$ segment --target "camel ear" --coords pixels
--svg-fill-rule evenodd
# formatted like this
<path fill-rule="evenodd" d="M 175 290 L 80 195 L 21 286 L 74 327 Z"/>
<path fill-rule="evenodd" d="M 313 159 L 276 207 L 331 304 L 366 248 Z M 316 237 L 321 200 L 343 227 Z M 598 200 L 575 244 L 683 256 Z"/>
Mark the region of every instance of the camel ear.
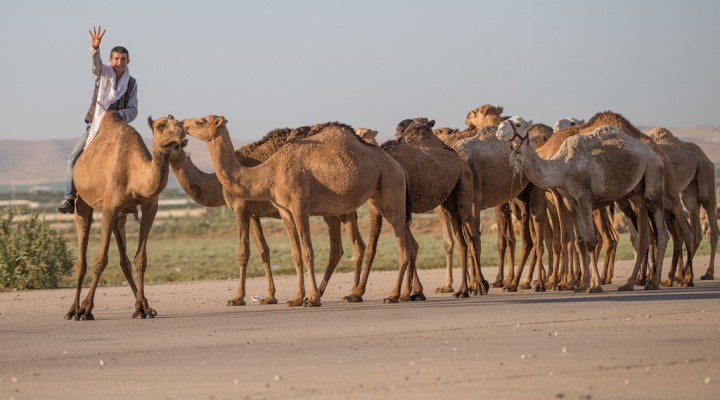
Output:
<path fill-rule="evenodd" d="M 149 116 L 147 122 L 148 120 L 148 124 L 151 129 L 153 126 L 154 121 L 153 121 L 151 116 Z"/>
<path fill-rule="evenodd" d="M 428 123 L 429 127 L 431 128 L 435 126 L 435 122 L 434 120 L 430 120 Z"/>
<path fill-rule="evenodd" d="M 215 119 L 215 121 L 214 125 L 216 126 L 220 126 L 224 125 L 227 121 L 224 117 L 220 116 L 219 117 Z"/>
<path fill-rule="evenodd" d="M 496 108 L 499 114 L 502 114 L 504 110 L 504 106 L 497 106 Z"/>
<path fill-rule="evenodd" d="M 175 118 L 172 114 L 168 114 L 168 118 L 171 119 L 175 119 Z"/>
<path fill-rule="evenodd" d="M 528 127 L 532 125 L 533 123 L 533 121 L 531 120 L 529 120 L 526 122 Z"/>

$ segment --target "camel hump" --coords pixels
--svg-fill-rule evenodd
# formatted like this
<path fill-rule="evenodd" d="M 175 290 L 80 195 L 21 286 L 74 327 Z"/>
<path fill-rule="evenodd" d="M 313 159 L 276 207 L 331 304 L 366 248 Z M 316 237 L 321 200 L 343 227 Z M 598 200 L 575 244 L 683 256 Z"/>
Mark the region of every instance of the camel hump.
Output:
<path fill-rule="evenodd" d="M 307 135 L 308 137 L 327 132 L 346 133 L 349 131 L 351 133 L 355 136 L 355 130 L 350 126 L 346 124 L 334 121 L 335 122 L 329 122 L 321 123 L 310 126 Z"/>

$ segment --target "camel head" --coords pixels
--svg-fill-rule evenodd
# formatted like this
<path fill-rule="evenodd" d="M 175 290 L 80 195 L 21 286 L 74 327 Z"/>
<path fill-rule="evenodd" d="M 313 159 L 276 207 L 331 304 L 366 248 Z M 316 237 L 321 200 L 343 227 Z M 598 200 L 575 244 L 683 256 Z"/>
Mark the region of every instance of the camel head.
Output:
<path fill-rule="evenodd" d="M 552 128 L 544 124 L 539 123 L 535 123 L 530 126 L 528 130 L 528 134 L 531 140 L 536 148 L 540 147 L 546 142 L 547 142 L 554 132 Z"/>
<path fill-rule="evenodd" d="M 671 131 L 663 127 L 656 127 L 650 131 L 648 135 L 654 140 L 658 142 L 666 141 L 670 141 L 675 138 Z"/>
<path fill-rule="evenodd" d="M 533 122 L 524 120 L 522 117 L 517 116 L 513 116 L 500 123 L 497 128 L 496 135 L 497 139 L 508 141 L 512 149 L 518 152 L 523 143 L 530 144 L 530 141 L 528 131 Z"/>
<path fill-rule="evenodd" d="M 466 118 L 466 125 L 469 127 L 476 127 L 478 128 L 489 125 L 499 125 L 502 120 L 501 115 L 504 109 L 504 106 L 495 106 L 488 104 L 486 104 L 469 112 Z"/>
<path fill-rule="evenodd" d="M 195 137 L 206 142 L 219 137 L 227 133 L 227 126 L 226 128 L 227 120 L 222 116 L 212 115 L 208 115 L 200 118 L 187 118 L 182 121 L 183 128 L 184 128 L 188 135 Z"/>
<path fill-rule="evenodd" d="M 564 118 L 557 121 L 554 126 L 553 131 L 553 132 L 557 132 L 563 129 L 565 129 L 572 126 L 577 126 L 582 125 L 586 122 L 583 120 L 578 120 L 578 119 L 574 117 L 570 117 L 568 118 Z"/>
<path fill-rule="evenodd" d="M 377 146 L 378 142 L 376 141 L 376 137 L 379 131 L 366 128 L 357 128 L 356 130 L 355 128 L 355 133 L 366 142 Z"/>
<path fill-rule="evenodd" d="M 155 147 L 167 151 L 178 151 L 185 147 L 187 144 L 186 134 L 181 122 L 175 119 L 171 114 L 166 117 L 158 118 L 157 120 L 153 120 L 151 116 L 148 117 L 148 124 L 152 130 L 153 134 L 153 142 Z"/>
<path fill-rule="evenodd" d="M 411 136 L 420 135 L 424 136 L 425 135 L 433 136 L 432 129 L 435 123 L 435 120 L 429 120 L 424 117 L 418 117 L 411 119 L 407 119 L 400 122 L 396 128 L 395 138 L 399 140 Z"/>
<path fill-rule="evenodd" d="M 458 129 L 447 127 L 440 127 L 442 128 L 437 128 L 433 129 L 433 133 L 442 141 L 447 143 L 447 142 L 452 135 L 458 133 L 459 131 Z"/>

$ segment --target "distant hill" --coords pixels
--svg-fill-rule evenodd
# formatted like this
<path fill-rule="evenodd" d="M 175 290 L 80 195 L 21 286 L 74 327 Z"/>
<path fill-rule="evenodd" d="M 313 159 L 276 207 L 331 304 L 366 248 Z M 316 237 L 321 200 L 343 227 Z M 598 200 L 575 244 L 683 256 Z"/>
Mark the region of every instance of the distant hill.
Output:
<path fill-rule="evenodd" d="M 7 188 L 11 185 L 21 186 L 36 185 L 48 185 L 54 187 L 61 187 L 65 177 L 65 160 L 77 140 L 0 140 L 0 189 Z M 696 143 L 703 149 L 710 159 L 717 163 L 720 162 L 720 128 L 708 126 L 687 126 L 672 129 L 673 134 L 682 139 Z M 191 154 L 193 162 L 204 171 L 209 172 L 213 170 L 211 161 L 205 144 L 196 139 L 190 138 L 187 150 Z M 639 127 L 644 132 L 648 132 L 654 127 Z M 149 138 L 145 138 L 148 148 L 152 147 Z M 246 143 L 234 143 L 236 147 Z"/>
<path fill-rule="evenodd" d="M 65 168 L 66 158 L 74 146 L 77 140 L 0 140 L 0 186 L 8 187 L 10 185 L 24 186 L 33 185 L 47 185 L 54 188 L 65 180 Z M 208 172 L 213 171 L 212 162 L 209 156 L 206 144 L 196 139 L 190 138 L 186 150 L 191 156 L 194 163 L 202 170 Z M 152 144 L 149 138 L 144 138 L 148 148 L 152 150 Z"/>

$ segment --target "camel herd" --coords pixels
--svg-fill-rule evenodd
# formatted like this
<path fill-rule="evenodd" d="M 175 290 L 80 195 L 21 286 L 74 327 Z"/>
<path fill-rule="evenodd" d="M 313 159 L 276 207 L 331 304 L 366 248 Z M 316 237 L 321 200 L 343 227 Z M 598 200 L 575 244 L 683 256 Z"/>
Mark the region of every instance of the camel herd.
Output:
<path fill-rule="evenodd" d="M 115 236 L 119 251 L 121 268 L 136 298 L 133 318 L 152 318 L 157 315 L 144 296 L 147 240 L 170 169 L 190 199 L 205 207 L 229 206 L 237 219 L 239 286 L 228 306 L 245 305 L 245 282 L 251 232 L 266 274 L 267 291 L 261 304 L 277 304 L 270 262 L 270 250 L 264 237 L 260 217 L 282 219 L 290 242 L 298 286 L 288 306 L 320 306 L 323 293 L 342 255 L 341 230 L 343 225 L 352 244 L 355 271 L 352 288 L 343 301 L 362 302 L 384 220 L 392 226 L 398 248 L 398 275 L 385 303 L 426 299 L 415 264 L 420 248 L 412 233 L 411 214 L 435 211 L 444 236 L 447 273 L 436 291 L 458 297 L 488 293 L 489 288 L 602 292 L 602 285 L 611 283 L 618 236 L 610 219 L 617 208 L 631 221 L 631 239 L 636 256 L 633 274 L 618 290 L 633 290 L 636 284 L 651 289 L 672 285 L 693 286 L 693 257 L 703 235 L 699 209 L 704 208 L 709 222 L 711 253 L 708 270 L 700 279 L 714 279 L 714 260 L 718 237 L 714 165 L 697 145 L 681 141 L 665 128 L 656 128 L 646 136 L 618 113 L 601 112 L 586 121 L 573 118 L 559 120 L 553 128 L 517 117 L 505 117 L 501 106 L 484 105 L 467 114 L 465 130 L 434 127 L 435 122 L 426 118 L 405 119 L 398 124 L 394 139 L 378 145 L 374 129 L 356 129 L 338 122 L 274 130 L 255 143 L 233 150 L 225 117 L 212 115 L 178 121 L 172 116 L 147 121 L 153 133 L 153 150 L 148 150 L 139 134 L 111 111 L 103 120 L 98 135 L 78 160 L 73 174 L 79 197 L 75 214 L 78 243 L 76 295 L 66 319 L 93 320 L 94 294 L 107 262 L 111 234 Z M 499 273 L 491 284 L 484 278 L 480 264 L 480 211 L 493 207 L 498 228 Z M 315 277 L 314 252 L 310 237 L 310 216 L 322 216 L 329 229 L 330 254 L 324 277 L 319 285 Z M 81 303 L 80 296 L 87 265 L 87 246 L 94 209 L 102 212 L 101 243 L 88 293 Z M 137 286 L 126 251 L 125 222 L 139 205 L 142 211 L 138 248 L 135 257 Z M 184 150 L 188 135 L 206 142 L 216 172 L 207 174 L 195 166 Z M 369 230 L 367 247 L 358 228 L 356 209 L 368 203 Z M 515 239 L 511 214 L 521 223 L 522 250 L 515 270 Z M 662 280 L 663 259 L 670 238 L 674 250 L 667 278 Z M 460 285 L 455 292 L 452 267 L 456 242 L 460 267 Z M 599 253 L 605 248 L 604 267 L 598 267 Z M 530 269 L 521 282 L 526 263 Z"/>

